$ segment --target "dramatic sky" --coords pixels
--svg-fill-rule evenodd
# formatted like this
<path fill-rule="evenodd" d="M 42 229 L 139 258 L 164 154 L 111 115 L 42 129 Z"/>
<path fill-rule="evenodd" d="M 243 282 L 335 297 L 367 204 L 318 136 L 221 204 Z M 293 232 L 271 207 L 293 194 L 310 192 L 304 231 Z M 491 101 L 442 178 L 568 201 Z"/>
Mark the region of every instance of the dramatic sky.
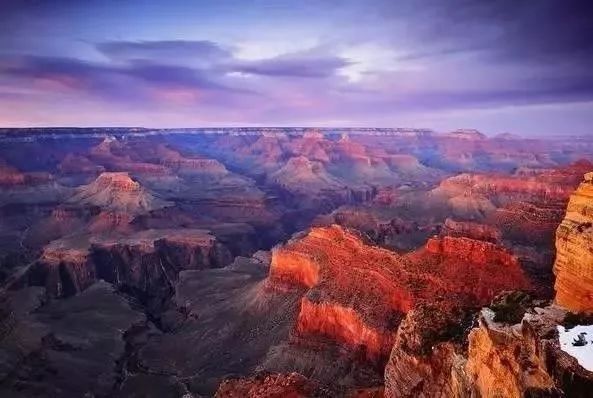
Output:
<path fill-rule="evenodd" d="M 258 125 L 427 127 L 436 129 L 477 128 L 489 134 L 508 132 L 520 134 L 593 134 L 593 0 L 505 0 L 501 1 L 437 0 L 333 0 L 265 1 L 261 0 L 163 1 L 100 1 L 0 0 L 0 126 L 42 126 L 47 125 L 172 127 Z"/>

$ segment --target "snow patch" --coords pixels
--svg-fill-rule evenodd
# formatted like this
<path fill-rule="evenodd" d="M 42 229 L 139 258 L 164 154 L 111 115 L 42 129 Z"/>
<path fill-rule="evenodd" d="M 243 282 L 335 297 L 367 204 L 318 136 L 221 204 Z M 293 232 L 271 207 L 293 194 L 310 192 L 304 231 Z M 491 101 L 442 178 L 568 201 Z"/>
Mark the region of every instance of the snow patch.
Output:
<path fill-rule="evenodd" d="M 593 325 L 584 326 L 580 325 L 574 327 L 568 330 L 559 324 L 557 327 L 559 334 L 559 341 L 561 349 L 576 359 L 581 366 L 590 371 L 593 371 Z M 580 333 L 585 333 L 583 336 L 587 344 L 582 346 L 577 346 L 573 345 L 573 341 L 579 338 Z"/>

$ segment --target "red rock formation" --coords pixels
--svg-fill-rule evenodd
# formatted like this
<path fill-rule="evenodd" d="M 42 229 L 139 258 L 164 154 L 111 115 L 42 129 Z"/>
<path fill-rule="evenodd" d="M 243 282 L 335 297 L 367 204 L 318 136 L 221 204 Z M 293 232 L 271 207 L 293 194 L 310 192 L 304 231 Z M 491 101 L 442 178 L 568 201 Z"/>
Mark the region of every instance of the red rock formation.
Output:
<path fill-rule="evenodd" d="M 556 247 L 557 253 L 554 271 L 556 278 L 555 288 L 556 294 L 555 302 L 573 311 L 586 311 L 593 312 L 593 172 L 585 175 L 584 181 L 569 199 L 566 215 L 556 233 Z"/>
<path fill-rule="evenodd" d="M 516 328 L 496 324 L 492 322 L 491 313 L 482 312 L 479 322 L 479 327 L 472 330 L 469 336 L 467 371 L 470 385 L 481 396 L 516 397 L 525 396 L 528 391 L 540 391 L 540 394 L 548 394 L 552 397 L 555 389 L 553 380 L 545 369 L 545 361 L 532 330 L 527 326 L 520 325 Z"/>
<path fill-rule="evenodd" d="M 390 251 L 367 245 L 357 236 L 337 226 L 322 228 L 314 228 L 304 237 L 294 239 L 284 246 L 274 249 L 268 282 L 271 286 L 284 285 L 288 282 L 311 289 L 302 300 L 296 330 L 301 334 L 319 334 L 331 337 L 349 346 L 356 347 L 363 347 L 369 358 L 385 357 L 392 344 L 398 316 L 409 309 L 412 303 L 412 296 L 405 284 L 409 278 L 402 259 Z"/>
<path fill-rule="evenodd" d="M 340 227 L 334 226 L 313 228 L 306 236 L 294 238 L 284 246 L 276 248 L 273 252 L 268 285 L 274 287 L 283 287 L 293 284 L 309 290 L 302 300 L 296 327 L 297 333 L 301 335 L 313 334 L 329 337 L 347 346 L 362 349 L 368 359 L 384 359 L 393 345 L 398 320 L 418 302 L 440 298 L 451 306 L 487 304 L 500 291 L 529 286 L 517 259 L 507 251 L 491 243 L 464 238 L 447 237 L 430 239 L 425 248 L 404 257 L 387 250 L 370 245 L 358 236 Z"/>
<path fill-rule="evenodd" d="M 526 277 L 517 258 L 507 250 L 492 243 L 467 238 L 446 236 L 431 238 L 423 248 L 407 256 L 410 260 L 421 268 L 427 267 L 434 275 L 439 277 L 440 282 L 435 283 L 430 292 L 433 298 L 441 292 L 455 293 L 468 296 L 466 304 L 485 305 L 502 291 L 516 289 L 531 289 L 531 284 Z"/>
<path fill-rule="evenodd" d="M 322 164 L 318 162 L 312 161 L 303 156 L 291 158 L 283 167 L 269 176 L 270 182 L 277 184 L 290 191 L 298 193 L 303 193 L 318 194 L 325 190 L 330 191 L 345 191 L 345 184 L 327 172 Z"/>

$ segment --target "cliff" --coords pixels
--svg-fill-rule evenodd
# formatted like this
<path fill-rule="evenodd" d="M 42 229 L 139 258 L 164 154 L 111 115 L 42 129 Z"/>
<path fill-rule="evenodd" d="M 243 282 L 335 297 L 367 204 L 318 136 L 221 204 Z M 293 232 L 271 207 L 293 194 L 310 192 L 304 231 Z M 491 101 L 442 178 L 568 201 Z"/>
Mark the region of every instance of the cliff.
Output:
<path fill-rule="evenodd" d="M 572 311 L 593 311 L 593 172 L 585 175 L 584 180 L 570 198 L 565 217 L 556 232 L 556 260 L 554 266 L 554 272 L 556 276 L 555 288 L 556 294 L 556 302 Z"/>
<path fill-rule="evenodd" d="M 313 228 L 305 235 L 297 236 L 286 244 L 273 250 L 268 286 L 275 289 L 285 290 L 292 286 L 304 290 L 295 331 L 300 335 L 322 335 L 349 347 L 361 350 L 367 359 L 386 359 L 393 345 L 398 324 L 402 317 L 419 303 L 438 300 L 442 308 L 447 309 L 485 305 L 499 292 L 514 288 L 526 288 L 530 286 L 522 271 L 518 260 L 507 251 L 492 243 L 465 238 L 445 237 L 431 239 L 424 248 L 405 256 L 372 245 L 360 236 L 337 225 Z"/>
<path fill-rule="evenodd" d="M 406 283 L 411 278 L 401 257 L 387 250 L 368 245 L 358 236 L 338 226 L 313 228 L 306 236 L 294 238 L 285 245 L 273 249 L 268 285 L 273 288 L 285 289 L 287 284 L 307 289 L 306 295 L 302 299 L 296 327 L 297 333 L 301 335 L 320 335 L 329 337 L 350 347 L 360 347 L 369 359 L 386 358 L 393 343 L 398 320 L 412 305 L 412 296 Z"/>
<path fill-rule="evenodd" d="M 27 285 L 44 286 L 50 296 L 57 297 L 69 296 L 82 291 L 99 279 L 139 292 L 147 298 L 154 297 L 161 297 L 169 295 L 179 272 L 186 269 L 199 269 L 220 267 L 228 264 L 233 260 L 229 250 L 205 230 L 187 229 L 177 230 L 147 230 L 124 237 L 109 238 L 73 239 L 63 239 L 52 242 L 44 248 L 42 255 L 25 275 Z"/>
<path fill-rule="evenodd" d="M 559 331 L 591 320 L 572 318 L 564 309 L 553 305 L 539 307 L 524 294 L 515 292 L 502 294 L 495 299 L 490 307 L 482 309 L 472 327 L 472 317 L 470 312 L 458 310 L 451 312 L 433 304 L 420 306 L 409 313 L 400 326 L 395 344 L 385 370 L 385 397 L 391 398 L 400 397 L 498 397 L 505 398 L 528 397 L 589 397 L 593 383 L 593 373 L 579 364 L 576 358 L 569 354 L 559 340 Z M 572 346 L 573 350 L 583 350 L 585 356 L 588 348 Z"/>

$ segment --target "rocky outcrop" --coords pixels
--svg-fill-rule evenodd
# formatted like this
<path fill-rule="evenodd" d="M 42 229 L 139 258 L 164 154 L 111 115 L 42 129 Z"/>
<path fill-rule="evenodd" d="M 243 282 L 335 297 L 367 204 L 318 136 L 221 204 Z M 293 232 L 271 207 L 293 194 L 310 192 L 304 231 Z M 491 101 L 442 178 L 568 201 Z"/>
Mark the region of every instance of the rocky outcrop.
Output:
<path fill-rule="evenodd" d="M 477 264 L 487 264 L 492 263 L 507 267 L 517 271 L 521 269 L 517 258 L 513 256 L 510 252 L 501 247 L 489 242 L 463 237 L 443 236 L 430 238 L 427 242 L 425 248 L 428 253 L 448 259 L 455 258 Z"/>
<path fill-rule="evenodd" d="M 187 269 L 199 269 L 221 267 L 229 264 L 233 259 L 227 248 L 205 230 L 181 229 L 179 230 L 146 230 L 126 237 L 94 238 L 86 241 L 82 238 L 68 238 L 52 242 L 44 248 L 42 256 L 36 261 L 25 275 L 25 284 L 45 287 L 49 295 L 55 297 L 65 297 L 81 292 L 97 280 L 101 279 L 148 297 L 166 297 L 170 295 L 179 271 Z"/>
<path fill-rule="evenodd" d="M 494 322 L 494 313 L 487 309 L 480 314 L 478 327 L 473 329 L 469 336 L 468 360 L 466 367 L 468 379 L 472 389 L 480 396 L 519 397 L 526 395 L 552 397 L 561 395 L 556 388 L 553 380 L 546 370 L 545 359 L 545 352 L 538 337 L 532 327 L 526 322 L 514 325 L 499 324 Z"/>
<path fill-rule="evenodd" d="M 167 297 L 172 291 L 179 272 L 186 269 L 199 269 L 219 267 L 229 264 L 232 259 L 227 249 L 205 230 L 146 230 L 126 238 L 93 241 L 90 249 L 98 278 L 103 279 L 113 284 L 140 292 L 148 297 Z"/>
<path fill-rule="evenodd" d="M 559 341 L 558 330 L 565 327 L 570 328 L 589 320 L 576 318 L 555 305 L 538 307 L 544 302 L 534 302 L 521 292 L 503 293 L 495 299 L 490 307 L 482 309 L 472 328 L 472 314 L 464 310 L 451 312 L 435 304 L 421 305 L 409 313 L 400 326 L 395 344 L 385 371 L 385 397 L 392 397 L 542 397 L 589 397 L 593 384 L 593 373 L 579 364 L 576 359 L 563 350 Z"/>
<path fill-rule="evenodd" d="M 96 273 L 88 248 L 84 243 L 78 244 L 68 240 L 57 240 L 49 244 L 44 248 L 41 256 L 32 266 L 25 276 L 26 278 L 26 285 L 35 286 L 42 286 L 46 288 L 47 294 L 53 297 L 59 297 L 70 296 L 84 290 L 96 281 Z"/>
<path fill-rule="evenodd" d="M 398 323 L 402 316 L 419 302 L 441 300 L 444 308 L 485 305 L 501 291 L 517 287 L 528 288 L 529 284 L 522 271 L 518 260 L 507 251 L 492 243 L 464 238 L 446 237 L 430 239 L 425 248 L 403 257 L 392 252 L 372 245 L 358 235 L 338 226 L 312 228 L 306 235 L 295 237 L 285 245 L 274 249 L 268 282 L 269 286 L 278 289 L 294 286 L 307 290 L 301 302 L 296 328 L 299 335 L 321 335 L 362 351 L 367 359 L 386 358 L 392 348 Z"/>
<path fill-rule="evenodd" d="M 297 332 L 302 335 L 323 335 L 334 339 L 350 347 L 362 349 L 363 355 L 374 359 L 386 357 L 393 343 L 398 320 L 411 306 L 413 298 L 406 284 L 409 277 L 403 259 L 387 250 L 368 245 L 358 236 L 338 226 L 314 228 L 305 236 L 294 238 L 285 245 L 273 250 L 268 285 L 275 288 L 296 285 L 309 290 L 302 300 L 296 327 Z"/>
<path fill-rule="evenodd" d="M 556 260 L 554 265 L 556 298 L 556 302 L 572 311 L 593 311 L 593 173 L 588 173 L 581 184 L 570 198 L 567 209 L 566 215 L 556 233 Z"/>
<path fill-rule="evenodd" d="M 307 193 L 318 194 L 322 191 L 344 191 L 345 183 L 328 173 L 322 163 L 316 161 L 312 161 L 303 156 L 291 157 L 286 164 L 268 177 L 269 181 L 280 186 L 289 191 L 299 193 Z"/>
<path fill-rule="evenodd" d="M 471 312 L 466 310 L 447 308 L 435 303 L 431 304 L 423 303 L 408 313 L 398 329 L 396 341 L 385 369 L 385 397 L 389 398 L 420 397 L 452 397 L 459 388 L 459 379 L 463 382 L 462 377 L 464 360 L 461 354 L 461 345 L 465 331 L 471 323 Z"/>

